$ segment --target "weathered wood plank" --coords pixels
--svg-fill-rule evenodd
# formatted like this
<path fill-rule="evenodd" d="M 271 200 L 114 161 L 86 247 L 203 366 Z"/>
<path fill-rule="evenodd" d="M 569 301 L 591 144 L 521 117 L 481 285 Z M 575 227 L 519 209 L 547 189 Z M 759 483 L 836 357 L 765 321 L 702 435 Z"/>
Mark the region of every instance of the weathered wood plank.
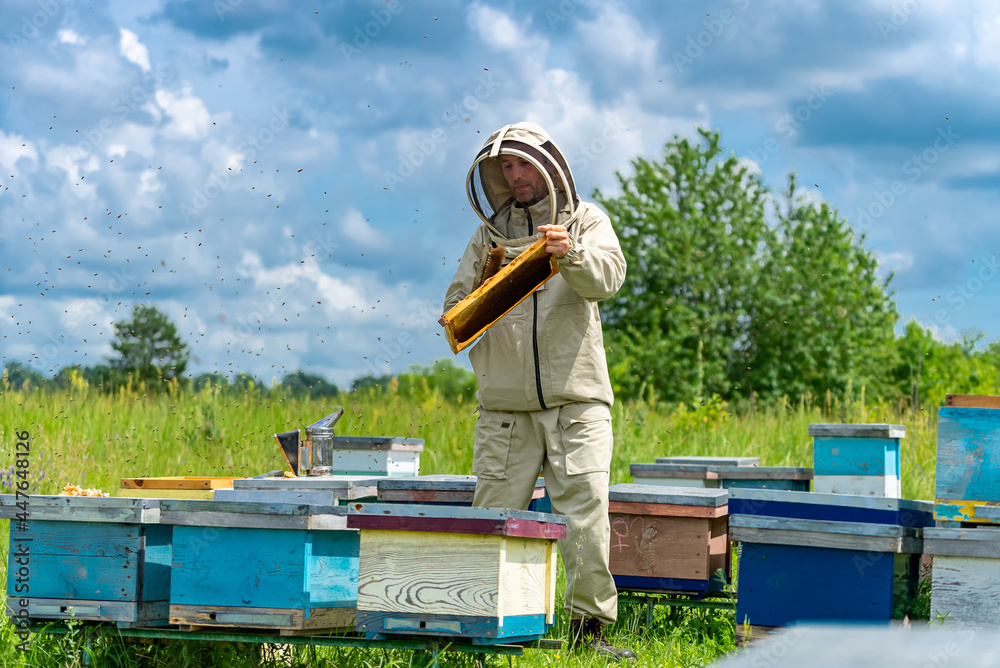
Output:
<path fill-rule="evenodd" d="M 138 556 L 93 557 L 69 554 L 59 555 L 47 554 L 37 555 L 31 554 L 30 559 L 31 574 L 28 594 L 35 598 L 78 600 L 138 601 Z M 14 595 L 14 578 L 8 578 L 8 595 Z"/>
<path fill-rule="evenodd" d="M 948 394 L 946 396 L 945 405 L 951 407 L 959 407 L 980 408 L 995 409 L 1000 408 L 1000 396 L 986 395 Z"/>
<path fill-rule="evenodd" d="M 655 463 L 674 464 L 689 464 L 711 466 L 760 466 L 760 457 L 739 457 L 717 456 L 669 456 L 656 458 Z"/>
<path fill-rule="evenodd" d="M 932 511 L 932 503 L 927 501 L 882 497 L 873 497 L 814 492 L 774 490 L 731 489 L 729 493 L 731 505 L 735 500 L 741 502 L 741 508 L 748 508 L 760 503 L 793 503 L 820 506 L 843 507 L 901 512 L 907 511 L 928 513 Z"/>
<path fill-rule="evenodd" d="M 346 475 L 302 476 L 294 478 L 280 478 L 248 479 L 234 481 L 234 489 L 243 490 L 323 491 L 331 492 L 340 500 L 356 500 L 368 498 L 374 499 L 377 495 L 377 486 L 378 478 L 371 473 L 363 475 Z"/>
<path fill-rule="evenodd" d="M 133 601 L 124 601 L 41 598 L 31 597 L 27 599 L 29 619 L 75 619 L 83 621 L 99 621 L 125 623 L 143 620 L 149 622 L 157 620 L 166 620 L 168 603 L 164 600 L 140 605 Z M 7 603 L 7 616 L 15 616 L 21 608 L 22 596 L 8 596 Z M 141 608 L 145 610 L 146 619 L 140 615 Z"/>
<path fill-rule="evenodd" d="M 894 498 L 822 493 L 761 490 L 734 490 L 730 491 L 729 512 L 733 515 L 755 515 L 807 519 L 885 524 L 897 524 L 903 526 L 933 526 L 932 505 L 929 501 L 917 501 Z"/>
<path fill-rule="evenodd" d="M 813 472 L 811 468 L 802 467 L 740 466 L 711 466 L 683 464 L 633 463 L 630 467 L 630 475 L 635 478 L 654 478 L 658 477 L 681 478 L 699 478 L 709 480 L 719 479 L 734 480 L 811 480 Z"/>
<path fill-rule="evenodd" d="M 676 488 L 630 483 L 624 483 L 609 486 L 609 500 L 619 502 L 718 507 L 725 506 L 728 502 L 729 495 L 727 491 L 722 490 L 687 488 Z"/>
<path fill-rule="evenodd" d="M 315 608 L 305 610 L 293 608 L 265 608 L 237 606 L 170 605 L 170 623 L 191 627 L 259 628 L 278 629 L 285 631 L 295 631 L 324 629 L 339 630 L 353 629 L 356 618 L 356 611 L 355 607 Z"/>
<path fill-rule="evenodd" d="M 895 476 L 865 475 L 816 475 L 813 480 L 813 490 L 820 493 L 899 498 L 901 494 L 901 480 Z"/>
<path fill-rule="evenodd" d="M 956 556 L 969 557 L 1000 558 L 1000 527 L 975 527 L 973 528 L 928 528 L 924 530 L 924 553 L 936 556 Z"/>
<path fill-rule="evenodd" d="M 334 506 L 340 505 L 341 501 L 338 497 L 336 492 L 325 490 L 285 490 L 269 489 L 265 490 L 257 489 L 221 489 L 215 491 L 213 500 L 246 503 L 275 503 L 301 505 Z"/>
<path fill-rule="evenodd" d="M 934 512 L 936 520 L 991 524 L 1000 522 L 994 518 L 1000 517 L 1000 502 L 990 501 L 936 499 Z"/>
<path fill-rule="evenodd" d="M 922 543 L 918 529 L 891 525 L 813 520 L 806 520 L 745 515 L 730 515 L 729 520 L 729 531 L 731 540 L 746 543 L 781 545 L 793 545 L 846 550 L 899 553 L 922 553 Z"/>
<path fill-rule="evenodd" d="M 138 558 L 142 531 L 141 525 L 116 524 L 63 521 L 30 521 L 26 523 L 27 530 L 10 534 L 12 540 L 31 540 L 30 553 L 33 557 L 37 555 L 73 555 L 95 557 L 121 558 L 126 560 Z"/>
<path fill-rule="evenodd" d="M 53 495 L 31 495 L 29 505 L 29 515 L 31 520 L 94 522 L 141 523 L 148 522 L 157 523 L 159 516 L 159 501 L 154 499 L 102 497 L 88 497 Z M 15 495 L 0 495 L 0 519 L 14 519 L 22 510 L 18 507 Z"/>
<path fill-rule="evenodd" d="M 808 426 L 808 436 L 813 437 L 856 438 L 897 439 L 905 437 L 905 425 L 883 423 L 869 424 L 814 423 Z"/>
<path fill-rule="evenodd" d="M 211 489 L 187 489 L 177 490 L 153 488 L 155 489 L 128 489 L 122 488 L 115 491 L 115 497 L 168 499 L 212 500 L 215 491 Z"/>
<path fill-rule="evenodd" d="M 471 475 L 449 475 L 441 474 L 409 477 L 386 477 L 378 480 L 378 500 L 399 503 L 434 503 L 471 506 L 476 486 L 476 477 Z M 532 499 L 540 499 L 545 495 L 544 481 L 539 478 L 533 491 Z"/>
<path fill-rule="evenodd" d="M 551 615 L 554 611 L 546 606 L 548 596 L 549 550 L 552 544 L 548 541 L 519 538 L 504 538 L 499 579 L 499 600 L 502 606 L 501 626 L 510 616 L 531 615 L 541 613 Z"/>
<path fill-rule="evenodd" d="M 435 532 L 446 533 L 467 533 L 514 536 L 532 538 L 559 539 L 565 537 L 565 518 L 557 515 L 518 510 L 489 508 L 469 508 L 457 506 L 411 505 L 351 503 L 348 507 L 348 526 L 352 528 L 397 531 Z"/>
<path fill-rule="evenodd" d="M 323 506 L 303 504 L 242 502 L 234 501 L 202 501 L 164 500 L 161 504 L 160 523 L 175 525 L 232 528 L 263 528 L 300 530 L 314 528 L 339 528 L 346 527 L 347 508 L 343 506 Z"/>
<path fill-rule="evenodd" d="M 935 555 L 933 561 L 931 604 L 931 620 L 946 615 L 946 623 L 964 627 L 1000 629 L 1000 554 L 995 549 L 988 558 L 980 557 Z"/>

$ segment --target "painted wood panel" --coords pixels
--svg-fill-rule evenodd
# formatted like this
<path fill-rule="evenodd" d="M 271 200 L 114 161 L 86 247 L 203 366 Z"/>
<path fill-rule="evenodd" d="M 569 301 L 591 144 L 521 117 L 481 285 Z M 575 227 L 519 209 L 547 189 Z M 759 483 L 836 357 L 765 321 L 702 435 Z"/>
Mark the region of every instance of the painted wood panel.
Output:
<path fill-rule="evenodd" d="M 1000 396 L 988 395 L 946 394 L 945 405 L 951 407 L 962 407 L 985 408 L 995 409 L 1000 408 Z"/>
<path fill-rule="evenodd" d="M 135 478 L 121 478 L 121 485 L 122 489 L 153 489 L 186 490 L 206 490 L 232 488 L 234 477 L 174 476 L 169 477 Z"/>
<path fill-rule="evenodd" d="M 899 478 L 894 476 L 864 475 L 815 475 L 813 482 L 813 491 L 822 493 L 899 498 L 901 494 L 901 482 Z"/>
<path fill-rule="evenodd" d="M 996 409 L 953 407 L 941 407 L 938 416 L 937 464 L 935 498 L 949 500 L 1000 501 L 1000 413 Z"/>
<path fill-rule="evenodd" d="M 610 563 L 612 575 L 691 579 L 708 579 L 712 572 L 710 568 L 711 534 L 711 519 L 624 515 L 612 514 L 610 518 L 612 535 Z M 725 538 L 723 534 L 723 544 L 714 546 L 721 555 L 725 550 Z"/>
<path fill-rule="evenodd" d="M 215 606 L 171 605 L 169 609 L 170 622 L 174 624 L 213 627 L 221 627 L 310 630 L 331 629 L 343 630 L 353 629 L 357 614 L 353 607 L 318 608 L 304 610 L 291 608 L 283 609 Z"/>
<path fill-rule="evenodd" d="M 339 500 L 357 500 L 376 497 L 378 477 L 372 474 L 363 475 L 331 475 L 303 476 L 292 478 L 281 478 L 247 479 L 234 481 L 234 489 L 241 490 L 309 491 L 324 491 L 333 492 Z"/>
<path fill-rule="evenodd" d="M 152 499 L 101 497 L 85 497 L 54 495 L 32 495 L 30 502 L 30 516 L 32 520 L 88 522 L 137 523 L 156 523 L 159 519 L 159 501 Z M 0 519 L 13 519 L 21 510 L 17 507 L 15 495 L 0 495 Z"/>
<path fill-rule="evenodd" d="M 339 499 L 336 492 L 321 490 L 229 489 L 221 489 L 214 492 L 213 500 L 218 501 L 261 503 L 261 502 L 284 503 L 299 505 L 305 504 L 323 506 L 336 506 L 347 502 Z"/>
<path fill-rule="evenodd" d="M 885 524 L 920 527 L 934 526 L 931 502 L 893 498 L 811 492 L 774 491 L 768 490 L 730 490 L 729 510 L 731 515 L 753 515 L 807 519 Z"/>
<path fill-rule="evenodd" d="M 648 503 L 632 503 L 617 501 L 609 501 L 609 512 L 618 514 L 647 515 L 677 517 L 711 518 L 724 516 L 728 514 L 727 506 L 713 507 Z"/>
<path fill-rule="evenodd" d="M 556 539 L 565 538 L 566 520 L 563 516 L 517 510 L 492 508 L 469 508 L 457 506 L 355 503 L 347 506 L 349 528 L 364 529 L 447 533 L 466 533 L 513 536 L 532 538 Z"/>
<path fill-rule="evenodd" d="M 920 529 L 890 525 L 767 517 L 747 515 L 731 515 L 728 521 L 731 540 L 749 543 L 801 546 L 861 551 L 902 553 L 922 553 L 922 540 L 919 536 Z"/>
<path fill-rule="evenodd" d="M 867 476 L 885 476 L 900 477 L 900 448 L 899 439 L 824 437 L 816 436 L 813 443 L 814 475 Z"/>
<path fill-rule="evenodd" d="M 799 491 L 809 491 L 810 479 L 727 479 L 722 480 L 722 487 L 725 489 L 737 489 L 741 488 L 752 489 L 765 489 Z"/>
<path fill-rule="evenodd" d="M 1000 629 L 1000 560 L 1000 553 L 994 552 L 993 557 L 972 557 L 936 555 L 933 559 L 931 605 L 931 620 L 946 615 L 945 624 L 968 627 Z"/>
<path fill-rule="evenodd" d="M 448 535 L 406 531 L 375 531 L 363 530 L 361 534 L 358 603 L 358 611 L 388 612 L 486 617 L 498 617 L 501 536 L 457 534 Z"/>
<path fill-rule="evenodd" d="M 492 644 L 534 640 L 545 634 L 548 628 L 543 615 L 527 615 L 505 618 L 502 626 L 497 617 L 460 617 L 452 615 L 443 615 L 369 612 L 358 612 L 358 630 L 373 639 L 384 639 L 396 634 L 434 636 L 452 636 L 472 639 L 473 644 Z"/>
<path fill-rule="evenodd" d="M 747 542 L 743 544 L 739 559 L 739 570 L 736 619 L 738 624 L 748 622 L 755 625 L 782 626 L 804 621 L 888 621 L 892 617 L 897 559 L 906 560 L 906 555 L 871 554 L 867 551 L 826 549 L 796 545 L 766 545 Z"/>
<path fill-rule="evenodd" d="M 936 556 L 954 556 L 1000 558 L 1000 527 L 984 527 L 962 528 L 929 528 L 924 531 L 924 553 Z"/>
<path fill-rule="evenodd" d="M 547 541 L 519 538 L 504 538 L 499 582 L 501 625 L 506 625 L 507 617 L 537 614 L 549 615 L 554 611 L 548 607 L 549 578 L 555 578 L 555 571 L 550 569 L 549 557 L 552 543 Z"/>
<path fill-rule="evenodd" d="M 687 477 L 666 477 L 659 475 L 648 475 L 644 472 L 640 472 L 632 471 L 631 474 L 638 484 L 671 487 L 680 487 L 700 489 L 722 489 L 722 481 L 718 479 L 711 479 Z"/>
<path fill-rule="evenodd" d="M 635 478 L 692 478 L 710 480 L 812 480 L 813 470 L 805 467 L 737 466 L 717 466 L 710 467 L 702 465 L 645 463 L 632 463 L 630 467 L 630 474 Z"/>

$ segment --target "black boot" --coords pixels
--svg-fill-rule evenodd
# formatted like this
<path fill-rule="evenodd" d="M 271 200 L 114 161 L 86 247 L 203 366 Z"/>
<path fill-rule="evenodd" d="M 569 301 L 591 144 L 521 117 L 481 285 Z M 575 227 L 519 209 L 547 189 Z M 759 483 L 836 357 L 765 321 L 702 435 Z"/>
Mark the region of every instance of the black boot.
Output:
<path fill-rule="evenodd" d="M 615 647 L 606 640 L 603 633 L 603 626 L 597 618 L 587 618 L 571 620 L 571 644 L 574 649 L 582 648 L 594 650 L 605 657 L 618 661 L 633 661 L 635 656 L 631 649 Z"/>

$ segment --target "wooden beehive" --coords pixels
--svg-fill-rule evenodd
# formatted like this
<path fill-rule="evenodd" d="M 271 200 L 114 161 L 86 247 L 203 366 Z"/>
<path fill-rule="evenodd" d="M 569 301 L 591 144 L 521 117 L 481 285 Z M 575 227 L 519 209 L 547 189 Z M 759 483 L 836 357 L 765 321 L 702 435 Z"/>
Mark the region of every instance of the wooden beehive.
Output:
<path fill-rule="evenodd" d="M 242 479 L 234 482 L 234 488 L 230 490 L 217 490 L 213 499 L 219 501 L 241 501 L 325 505 L 344 505 L 351 501 L 364 501 L 376 499 L 378 477 L 339 475 L 330 476 L 304 476 L 285 478 Z"/>
<path fill-rule="evenodd" d="M 119 497 L 181 499 L 212 499 L 216 489 L 232 489 L 234 477 L 190 476 L 171 476 L 169 477 L 135 478 L 121 478 L 121 487 L 115 494 Z"/>
<path fill-rule="evenodd" d="M 378 501 L 394 503 L 419 504 L 431 504 L 471 506 L 473 502 L 477 478 L 471 475 L 428 475 L 405 478 L 385 478 L 377 481 L 378 492 L 377 497 Z M 545 493 L 544 482 L 539 478 L 532 495 L 533 500 L 542 498 Z"/>
<path fill-rule="evenodd" d="M 905 426 L 889 424 L 809 424 L 809 434 L 813 439 L 814 470 L 813 491 L 817 492 L 892 497 L 899 498 L 901 494 L 901 472 L 900 439 L 905 437 Z"/>
<path fill-rule="evenodd" d="M 730 502 L 730 538 L 741 543 L 738 569 L 737 622 L 763 626 L 783 626 L 802 621 L 890 621 L 912 598 L 919 575 L 922 529 L 932 522 L 931 503 L 846 495 L 754 490 L 732 490 Z"/>
<path fill-rule="evenodd" d="M 931 620 L 946 616 L 946 623 L 964 627 L 1000 629 L 1000 527 L 979 526 L 967 528 L 929 528 L 924 531 L 924 552 L 932 556 Z"/>
<path fill-rule="evenodd" d="M 31 620 L 71 619 L 114 622 L 123 627 L 166 625 L 168 616 L 171 551 L 171 528 L 158 524 L 160 501 L 153 499 L 63 496 L 30 496 L 27 508 L 28 520 L 21 523 L 15 495 L 1 495 L 0 500 L 0 518 L 11 519 L 7 585 L 9 611 L 26 607 Z"/>
<path fill-rule="evenodd" d="M 796 490 L 808 491 L 812 473 L 812 468 L 759 466 L 727 466 L 706 464 L 632 463 L 630 467 L 630 473 L 636 483 L 671 486 L 696 487 L 712 489 L 746 488 Z"/>
<path fill-rule="evenodd" d="M 938 519 L 975 523 L 1000 524 L 1000 411 L 992 408 L 945 406 L 938 411 L 936 484 L 935 489 L 935 515 Z"/>
<path fill-rule="evenodd" d="M 730 574 L 730 566 L 727 518 L 728 491 L 720 489 L 677 488 L 655 485 L 620 484 L 609 487 L 611 533 L 610 568 L 618 590 L 664 593 L 706 594 L 711 590 L 711 578 L 721 568 L 727 580 Z"/>
<path fill-rule="evenodd" d="M 558 272 L 558 265 L 554 257 L 545 250 L 547 239 L 543 236 L 505 266 L 494 276 L 449 310 L 440 320 L 452 352 L 456 354 L 472 343 L 492 325 Z"/>
<path fill-rule="evenodd" d="M 230 627 L 269 629 L 288 633 L 309 630 L 353 628 L 356 611 L 359 533 L 346 527 L 346 507 L 269 503 L 177 500 L 161 502 L 161 523 L 172 525 L 174 545 L 171 568 L 170 623 L 187 626 Z"/>
<path fill-rule="evenodd" d="M 565 538 L 565 519 L 560 516 L 504 509 L 384 504 L 350 504 L 347 525 L 360 530 L 361 538 L 357 630 L 374 639 L 396 634 L 429 635 L 462 638 L 478 644 L 535 640 L 543 636 L 554 621 L 556 566 L 555 539 Z"/>

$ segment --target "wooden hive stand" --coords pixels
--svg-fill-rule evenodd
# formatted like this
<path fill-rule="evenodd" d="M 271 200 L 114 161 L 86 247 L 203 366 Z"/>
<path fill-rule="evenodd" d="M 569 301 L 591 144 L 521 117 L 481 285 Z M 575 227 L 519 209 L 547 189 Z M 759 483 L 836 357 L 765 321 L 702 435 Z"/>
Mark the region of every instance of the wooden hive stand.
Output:
<path fill-rule="evenodd" d="M 525 642 L 541 639 L 555 620 L 556 540 L 565 537 L 565 519 L 560 516 L 504 509 L 360 503 L 349 505 L 348 526 L 361 530 L 361 541 L 358 592 L 358 631 L 375 640 L 396 635 L 443 636 L 483 644 Z"/>

